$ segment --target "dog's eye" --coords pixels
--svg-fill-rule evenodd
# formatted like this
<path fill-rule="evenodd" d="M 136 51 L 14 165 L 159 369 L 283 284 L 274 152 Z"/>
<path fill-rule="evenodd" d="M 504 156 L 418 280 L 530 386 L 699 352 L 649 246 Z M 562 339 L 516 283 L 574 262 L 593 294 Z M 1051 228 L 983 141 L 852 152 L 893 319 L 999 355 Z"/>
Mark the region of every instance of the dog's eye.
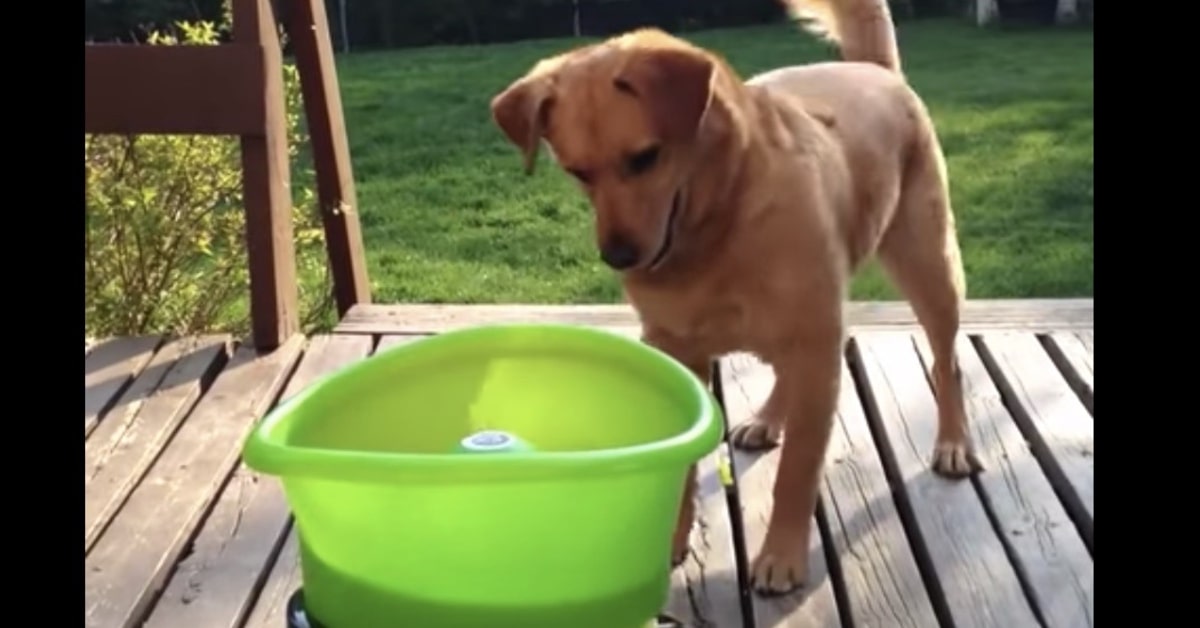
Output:
<path fill-rule="evenodd" d="M 591 176 L 589 172 L 581 170 L 568 168 L 566 171 L 582 183 L 586 184 L 590 183 Z"/>
<path fill-rule="evenodd" d="M 628 171 L 634 175 L 642 173 L 654 166 L 659 156 L 659 146 L 652 146 L 634 154 L 628 159 L 627 164 Z"/>

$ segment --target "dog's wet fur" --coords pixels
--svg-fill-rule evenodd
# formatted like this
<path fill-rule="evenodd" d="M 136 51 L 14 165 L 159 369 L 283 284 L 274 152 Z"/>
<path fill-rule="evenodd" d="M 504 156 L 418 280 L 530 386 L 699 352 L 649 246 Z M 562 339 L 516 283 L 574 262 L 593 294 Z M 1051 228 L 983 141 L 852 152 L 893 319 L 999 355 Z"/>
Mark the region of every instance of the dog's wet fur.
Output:
<path fill-rule="evenodd" d="M 803 585 L 808 573 L 810 526 L 839 393 L 846 330 L 842 310 L 852 276 L 873 254 L 911 306 L 931 346 L 939 426 L 930 465 L 943 476 L 961 478 L 981 469 L 972 449 L 954 349 L 965 283 L 941 148 L 926 107 L 904 78 L 887 0 L 791 0 L 784 3 L 808 28 L 839 45 L 843 60 L 780 68 L 743 81 L 720 56 L 656 29 L 642 29 L 545 59 L 493 98 L 490 109 L 497 125 L 523 153 L 526 171 L 532 171 L 539 146 L 546 146 L 559 166 L 577 181 L 594 209 L 596 245 L 601 259 L 619 273 L 628 299 L 641 320 L 644 341 L 674 357 L 707 383 L 710 360 L 735 351 L 752 352 L 773 368 L 777 383 L 755 418 L 732 428 L 733 445 L 747 450 L 782 445 L 774 488 L 774 504 L 765 537 L 750 568 L 753 587 L 762 594 L 783 594 Z M 695 468 L 684 489 L 673 549 L 676 564 L 684 558 L 694 517 Z"/>

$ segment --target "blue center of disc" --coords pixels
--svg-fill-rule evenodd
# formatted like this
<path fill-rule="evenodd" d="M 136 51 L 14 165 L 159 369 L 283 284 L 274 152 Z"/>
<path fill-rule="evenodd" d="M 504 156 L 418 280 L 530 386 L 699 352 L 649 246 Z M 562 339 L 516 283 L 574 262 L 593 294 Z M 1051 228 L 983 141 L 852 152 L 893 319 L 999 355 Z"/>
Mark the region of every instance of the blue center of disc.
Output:
<path fill-rule="evenodd" d="M 488 431 L 479 433 L 471 437 L 469 441 L 473 446 L 486 447 L 490 448 L 502 446 L 509 443 L 512 440 L 510 436 L 502 432 L 492 431 Z"/>

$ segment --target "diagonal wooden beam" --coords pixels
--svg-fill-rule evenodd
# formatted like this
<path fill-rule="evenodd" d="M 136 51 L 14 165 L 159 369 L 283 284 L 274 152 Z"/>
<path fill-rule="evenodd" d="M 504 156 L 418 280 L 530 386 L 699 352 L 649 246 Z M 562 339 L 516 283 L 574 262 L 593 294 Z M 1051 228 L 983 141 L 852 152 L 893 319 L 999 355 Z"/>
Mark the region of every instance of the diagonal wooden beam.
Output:
<path fill-rule="evenodd" d="M 371 298 L 346 130 L 325 6 L 321 0 L 293 0 L 290 4 L 288 33 L 292 44 L 300 77 L 317 180 L 318 195 L 328 254 L 333 275 L 335 297 L 340 318 L 354 305 L 370 303 Z"/>

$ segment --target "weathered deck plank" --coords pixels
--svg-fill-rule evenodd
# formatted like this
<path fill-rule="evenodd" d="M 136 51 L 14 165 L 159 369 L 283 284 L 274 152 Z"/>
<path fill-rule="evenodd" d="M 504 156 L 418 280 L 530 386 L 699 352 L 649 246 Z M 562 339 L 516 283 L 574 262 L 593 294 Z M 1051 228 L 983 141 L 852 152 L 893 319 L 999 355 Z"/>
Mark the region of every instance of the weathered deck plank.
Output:
<path fill-rule="evenodd" d="M 149 364 L 162 339 L 159 335 L 110 339 L 92 347 L 85 357 L 85 438 L 90 434 L 103 415 L 119 397 L 129 383 Z"/>
<path fill-rule="evenodd" d="M 696 514 L 697 522 L 690 537 L 690 552 L 686 561 L 672 573 L 671 593 L 664 611 L 690 628 L 720 628 L 740 626 L 742 621 L 732 529 L 723 485 L 721 484 L 716 454 L 711 454 L 700 461 L 697 470 L 698 485 Z"/>
<path fill-rule="evenodd" d="M 514 304 L 508 305 L 448 305 L 426 304 L 400 305 L 365 304 L 353 306 L 335 328 L 336 333 L 401 334 L 431 334 L 474 325 L 508 323 L 559 323 L 587 325 L 611 329 L 636 328 L 640 325 L 631 307 L 627 304 L 573 305 Z M 962 313 L 962 329 L 1008 328 L 1045 331 L 1093 328 L 1093 299 L 1004 299 L 999 300 L 973 300 L 965 303 Z M 916 321 L 909 305 L 903 301 L 886 302 L 854 302 L 846 305 L 846 316 L 851 327 L 915 328 Z"/>
<path fill-rule="evenodd" d="M 1071 628 L 1094 625 L 1094 594 L 1093 559 L 1005 406 L 981 359 L 968 338 L 960 336 L 956 347 L 972 436 L 979 457 L 986 470 L 976 479 L 1013 559 L 1020 567 L 1026 586 L 1047 628 Z M 928 377 L 932 366 L 932 354 L 923 333 L 913 336 Z"/>
<path fill-rule="evenodd" d="M 863 406 L 848 368 L 843 366 L 837 422 L 834 427 L 826 459 L 822 496 L 834 546 L 845 585 L 850 619 L 855 626 L 924 628 L 937 625 L 937 619 L 915 557 L 907 539 Z"/>
<path fill-rule="evenodd" d="M 424 337 L 421 335 L 383 335 L 379 340 L 375 349 L 376 353 L 396 346 L 409 343 Z"/>
<path fill-rule="evenodd" d="M 757 627 L 854 625 L 859 627 L 990 626 L 1090 626 L 1094 622 L 1091 545 L 1083 536 L 1092 519 L 1065 473 L 1055 480 L 1046 430 L 1063 421 L 1063 406 L 1074 425 L 1092 416 L 1094 344 L 1090 300 L 969 302 L 963 329 L 984 339 L 958 341 L 973 435 L 986 472 L 968 481 L 948 481 L 927 470 L 937 416 L 927 379 L 928 349 L 905 304 L 851 304 L 849 311 L 858 322 L 822 483 L 820 516 L 813 537 L 812 589 L 781 599 L 751 598 Z M 191 626 L 270 628 L 283 625 L 287 600 L 302 585 L 298 541 L 279 485 L 236 464 L 241 440 L 261 413 L 245 409 L 265 392 L 251 382 L 257 361 L 240 350 L 210 386 L 185 374 L 200 370 L 205 357 L 159 342 L 141 362 L 118 368 L 112 347 L 129 339 L 85 340 L 85 384 L 103 384 L 110 392 L 95 412 L 94 431 L 85 430 L 86 486 L 94 546 L 85 558 L 87 626 Z M 700 465 L 699 524 L 692 534 L 692 556 L 672 574 L 671 597 L 665 610 L 692 628 L 742 628 L 736 550 L 756 551 L 770 507 L 777 451 L 761 455 L 735 454 L 746 539 L 736 539 L 712 457 Z M 555 322 L 591 325 L 636 338 L 640 330 L 628 306 L 372 306 L 358 311 L 397 315 L 333 337 L 368 349 L 378 334 L 377 352 L 434 332 L 496 322 Z M 735 422 L 757 409 L 770 390 L 771 371 L 747 356 L 730 356 L 721 369 L 730 419 Z M 280 364 L 267 405 L 299 388 L 324 339 L 317 338 L 292 376 Z M 1016 366 L 1000 359 L 1014 350 L 996 339 L 1024 338 Z M 116 377 L 96 376 L 107 367 Z"/>
<path fill-rule="evenodd" d="M 833 628 L 842 626 L 835 596 L 835 583 L 826 563 L 825 540 L 821 538 L 819 521 L 814 520 L 810 537 L 809 577 L 806 585 L 796 593 L 785 596 L 767 598 L 757 595 L 753 596 L 754 616 L 758 627 Z M 773 487 L 780 449 L 776 448 L 762 453 L 733 452 L 740 497 L 747 555 L 752 559 L 764 539 L 773 503 Z M 723 389 L 730 425 L 734 426 L 750 419 L 769 395 L 774 381 L 773 370 L 747 354 L 738 354 L 722 360 Z"/>
<path fill-rule="evenodd" d="M 1093 382 L 1093 332 L 1089 331 L 1073 332 L 1052 332 L 1045 338 L 1045 346 L 1048 353 L 1090 413 L 1094 415 Z"/>
<path fill-rule="evenodd" d="M 216 493 L 239 459 L 240 445 L 254 422 L 270 407 L 288 379 L 305 341 L 298 334 L 270 353 L 259 355 L 249 346 L 240 347 L 108 527 L 85 559 L 85 626 L 97 628 L 124 628 L 139 625 L 151 602 Z"/>
<path fill-rule="evenodd" d="M 1089 549 L 1093 548 L 1094 520 L 1094 420 L 1039 342 L 1032 335 L 1009 332 L 988 332 L 980 337 L 979 352 L 1007 406 L 1058 493 Z"/>
<path fill-rule="evenodd" d="M 1076 335 L 1083 344 L 1089 356 L 1092 356 L 1094 352 L 1094 329 L 1089 328 L 1076 332 Z"/>
<path fill-rule="evenodd" d="M 1017 572 L 1007 558 L 1006 552 L 971 481 L 949 480 L 935 475 L 929 467 L 929 456 L 935 441 L 937 414 L 933 396 L 908 332 L 871 332 L 855 337 L 852 369 L 871 392 L 867 406 L 869 419 L 876 422 L 876 432 L 887 436 L 881 455 L 908 511 L 908 533 L 917 539 L 917 556 L 929 581 L 935 609 L 940 606 L 958 628 L 978 627 L 1001 628 L 1038 625 L 1035 615 L 1023 592 Z"/>
<path fill-rule="evenodd" d="M 243 628 L 280 628 L 284 623 L 288 601 L 294 592 L 302 587 L 302 575 L 300 561 L 299 541 L 294 525 L 290 525 L 287 534 L 286 539 L 274 563 L 270 566 L 268 576 Z"/>
<path fill-rule="evenodd" d="M 101 531 L 139 481 L 227 359 L 231 339 L 228 335 L 177 339 L 157 352 L 149 366 L 130 386 L 120 400 L 85 441 L 85 553 L 90 549 Z"/>
<path fill-rule="evenodd" d="M 144 628 L 173 628 L 179 626 L 193 626 L 237 628 L 241 623 L 287 532 L 290 511 L 280 484 L 276 478 L 263 476 L 242 464 L 225 487 L 192 545 L 193 551 L 178 566 Z M 314 337 L 280 399 L 285 399 L 300 392 L 318 378 L 343 366 L 366 357 L 371 351 L 371 338 L 366 336 L 324 336 Z"/>

